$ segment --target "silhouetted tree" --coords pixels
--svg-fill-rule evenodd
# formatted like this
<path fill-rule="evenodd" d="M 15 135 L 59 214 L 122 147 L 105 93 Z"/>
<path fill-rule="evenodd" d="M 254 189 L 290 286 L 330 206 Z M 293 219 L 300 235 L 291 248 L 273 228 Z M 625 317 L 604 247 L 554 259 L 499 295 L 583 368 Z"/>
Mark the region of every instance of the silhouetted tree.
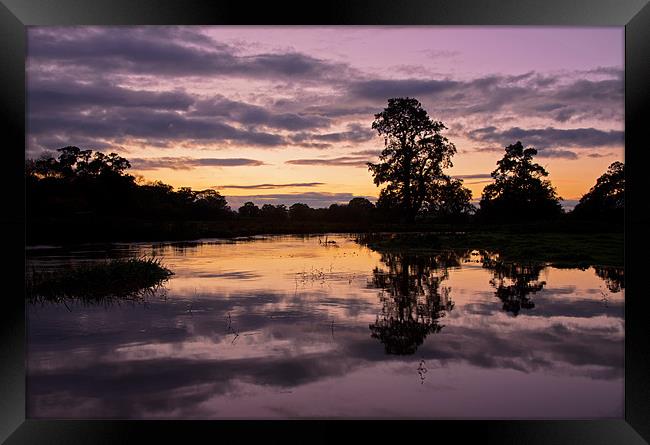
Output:
<path fill-rule="evenodd" d="M 580 200 L 572 212 L 577 217 L 603 218 L 622 221 L 624 209 L 625 193 L 625 167 L 623 163 L 616 161 L 609 166 L 607 171 L 597 179 L 596 183 Z"/>
<path fill-rule="evenodd" d="M 440 134 L 446 128 L 442 122 L 432 120 L 417 99 L 408 98 L 393 98 L 388 100 L 388 107 L 376 115 L 372 126 L 384 139 L 385 145 L 377 164 L 367 163 L 374 177 L 374 183 L 378 186 L 388 184 L 380 193 L 378 206 L 385 208 L 399 207 L 406 221 L 413 221 L 424 203 L 430 195 L 432 184 L 448 180 L 442 169 L 452 166 L 451 158 L 456 152 L 455 146 L 445 137 Z"/>
<path fill-rule="evenodd" d="M 274 221 L 285 221 L 288 217 L 288 210 L 284 204 L 277 205 L 275 206 L 271 204 L 264 204 L 261 209 L 261 215 L 265 220 Z"/>
<path fill-rule="evenodd" d="M 360 222 L 369 220 L 372 216 L 375 210 L 375 206 L 372 202 L 365 198 L 358 197 L 350 200 L 347 206 L 342 207 L 345 211 L 345 219 L 355 222 Z"/>
<path fill-rule="evenodd" d="M 488 185 L 484 188 L 480 204 L 479 214 L 483 219 L 498 220 L 510 220 L 515 221 L 552 218 L 562 214 L 560 200 L 550 182 L 544 178 L 548 176 L 548 172 L 540 165 L 531 161 L 538 151 L 533 148 L 524 148 L 521 142 L 517 142 L 506 147 L 504 157 L 497 162 L 497 168 L 491 173 L 494 183 Z"/>
<path fill-rule="evenodd" d="M 261 216 L 262 213 L 259 207 L 252 202 L 247 202 L 237 210 L 240 216 L 252 218 Z"/>
<path fill-rule="evenodd" d="M 199 219 L 219 219 L 228 216 L 231 210 L 227 203 L 226 199 L 218 192 L 212 189 L 205 189 L 207 190 L 195 191 L 192 192 L 192 213 Z"/>
<path fill-rule="evenodd" d="M 296 221 L 306 221 L 312 219 L 313 213 L 313 209 L 306 204 L 302 203 L 295 203 L 289 207 L 289 219 Z"/>
<path fill-rule="evenodd" d="M 30 221 L 53 217 L 74 221 L 88 223 L 101 214 L 103 220 L 119 217 L 129 218 L 177 220 L 186 219 L 212 220 L 228 217 L 230 210 L 224 197 L 212 189 L 196 191 L 184 186 L 175 192 L 172 187 L 161 182 L 139 185 L 133 176 L 125 172 L 131 166 L 128 160 L 114 153 L 106 154 L 69 146 L 57 150 L 59 154 L 57 159 L 49 152 L 34 160 L 26 160 L 27 211 Z"/>
<path fill-rule="evenodd" d="M 471 203 L 472 195 L 471 190 L 463 186 L 462 180 L 448 177 L 432 185 L 428 197 L 423 204 L 424 211 L 428 216 L 445 221 L 457 221 L 466 217 L 474 213 L 476 209 Z"/>

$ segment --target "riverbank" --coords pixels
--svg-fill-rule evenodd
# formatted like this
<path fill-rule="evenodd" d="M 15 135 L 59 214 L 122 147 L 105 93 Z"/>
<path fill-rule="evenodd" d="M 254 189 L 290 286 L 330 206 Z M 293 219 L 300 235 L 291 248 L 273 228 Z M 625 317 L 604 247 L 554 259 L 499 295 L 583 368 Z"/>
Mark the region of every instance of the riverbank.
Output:
<path fill-rule="evenodd" d="M 402 250 L 406 248 L 413 252 L 425 252 L 455 249 L 479 249 L 499 253 L 500 259 L 507 262 L 534 263 L 548 263 L 555 267 L 578 267 L 599 266 L 624 267 L 624 238 L 623 233 L 610 232 L 582 233 L 553 232 L 537 233 L 516 232 L 504 230 L 500 231 L 483 231 L 479 230 L 462 233 L 399 233 L 390 235 L 372 234 L 361 237 L 360 241 L 373 249 L 384 250 Z"/>
<path fill-rule="evenodd" d="M 596 222 L 560 221 L 505 225 L 451 224 L 433 224 L 429 223 L 399 224 L 363 222 L 343 223 L 308 221 L 266 221 L 242 220 L 212 221 L 155 222 L 132 220 L 90 221 L 86 224 L 73 223 L 69 221 L 53 221 L 32 223 L 28 226 L 27 245 L 71 245 L 90 242 L 183 241 L 205 238 L 229 238 L 259 235 L 271 235 L 341 233 L 375 234 L 365 238 L 370 247 L 386 249 L 408 248 L 413 250 L 482 249 L 499 252 L 505 261 L 522 261 L 549 262 L 559 267 L 586 267 L 590 265 L 600 265 L 622 267 L 624 256 L 623 226 Z"/>
<path fill-rule="evenodd" d="M 476 233 L 528 234 L 549 233 L 578 234 L 623 233 L 623 225 L 596 221 L 579 221 L 566 218 L 555 221 L 543 221 L 531 223 L 507 224 L 454 223 L 418 222 L 410 224 L 362 220 L 342 222 L 334 222 L 315 220 L 262 220 L 254 218 L 237 218 L 215 221 L 202 221 L 188 220 L 184 221 L 144 220 L 133 218 L 79 217 L 70 218 L 43 218 L 30 220 L 27 225 L 26 245 L 53 244 L 77 244 L 83 242 L 112 242 L 190 240 L 204 238 L 226 238 L 258 235 L 287 234 L 358 233 L 395 232 L 453 232 Z"/>

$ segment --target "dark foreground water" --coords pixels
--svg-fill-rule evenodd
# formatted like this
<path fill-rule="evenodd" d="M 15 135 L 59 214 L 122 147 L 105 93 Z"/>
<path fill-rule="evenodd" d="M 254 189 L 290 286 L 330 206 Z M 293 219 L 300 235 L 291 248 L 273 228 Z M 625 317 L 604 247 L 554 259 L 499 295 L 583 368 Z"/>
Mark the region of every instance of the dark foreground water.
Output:
<path fill-rule="evenodd" d="M 316 237 L 272 237 L 252 241 L 155 244 L 126 244 L 65 250 L 48 248 L 28 249 L 28 267 L 41 270 L 109 257 L 156 254 L 175 274 L 162 293 L 142 301 L 113 304 L 28 304 L 27 418 L 293 418 L 297 417 L 410 418 L 623 418 L 624 384 L 624 295 L 622 270 L 591 268 L 585 270 L 500 264 L 475 251 L 426 255 L 402 252 L 376 252 L 345 236 L 329 236 L 326 246 Z"/>

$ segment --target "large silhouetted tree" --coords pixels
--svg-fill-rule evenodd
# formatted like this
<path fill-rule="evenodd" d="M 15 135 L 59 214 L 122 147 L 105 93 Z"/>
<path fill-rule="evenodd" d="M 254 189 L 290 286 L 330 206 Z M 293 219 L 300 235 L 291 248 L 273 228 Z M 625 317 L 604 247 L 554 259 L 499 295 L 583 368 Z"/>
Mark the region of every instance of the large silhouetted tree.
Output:
<path fill-rule="evenodd" d="M 584 217 L 614 219 L 622 220 L 624 211 L 625 191 L 625 167 L 623 163 L 616 161 L 609 166 L 607 171 L 597 179 L 596 183 L 580 200 L 574 209 L 573 214 L 579 217 Z"/>
<path fill-rule="evenodd" d="M 490 174 L 495 181 L 485 187 L 481 198 L 479 215 L 484 219 L 497 220 L 516 221 L 553 218 L 561 214 L 562 210 L 559 198 L 549 180 L 545 179 L 549 174 L 543 166 L 533 162 L 533 156 L 537 155 L 537 150 L 533 148 L 524 148 L 521 142 L 517 142 L 506 147 L 504 157 L 497 162 L 497 168 Z"/>
<path fill-rule="evenodd" d="M 378 207 L 389 208 L 399 207 L 400 212 L 407 221 L 413 221 L 427 198 L 431 198 L 431 191 L 435 184 L 447 181 L 447 176 L 443 173 L 443 169 L 452 166 L 451 158 L 456 152 L 456 147 L 440 132 L 446 128 L 442 122 L 432 120 L 417 99 L 407 98 L 389 98 L 387 107 L 380 113 L 376 114 L 372 127 L 384 138 L 385 144 L 378 163 L 367 163 L 374 177 L 374 183 L 378 186 L 387 185 L 380 193 Z"/>

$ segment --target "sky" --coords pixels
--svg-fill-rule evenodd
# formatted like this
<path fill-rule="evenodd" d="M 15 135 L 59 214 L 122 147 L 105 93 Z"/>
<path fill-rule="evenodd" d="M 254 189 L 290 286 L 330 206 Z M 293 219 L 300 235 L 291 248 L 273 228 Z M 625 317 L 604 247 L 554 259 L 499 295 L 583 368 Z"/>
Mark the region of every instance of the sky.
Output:
<path fill-rule="evenodd" d="M 367 26 L 307 27 L 187 26 L 178 27 L 142 26 L 134 27 L 28 27 L 27 70 L 27 158 L 34 158 L 68 145 L 105 152 L 115 152 L 132 162 L 130 172 L 143 182 L 160 180 L 173 186 L 218 190 L 235 210 L 247 200 L 259 205 L 302 202 L 316 208 L 347 202 L 355 196 L 375 200 L 379 193 L 365 162 L 376 162 L 384 142 L 371 128 L 374 116 L 385 108 L 389 97 L 417 97 L 432 119 L 443 122 L 447 128 L 443 133 L 458 148 L 447 174 L 462 179 L 477 200 L 508 145 L 519 141 L 538 150 L 536 161 L 545 167 L 566 208 L 572 207 L 614 160 L 624 161 L 624 27 L 373 27 Z"/>

